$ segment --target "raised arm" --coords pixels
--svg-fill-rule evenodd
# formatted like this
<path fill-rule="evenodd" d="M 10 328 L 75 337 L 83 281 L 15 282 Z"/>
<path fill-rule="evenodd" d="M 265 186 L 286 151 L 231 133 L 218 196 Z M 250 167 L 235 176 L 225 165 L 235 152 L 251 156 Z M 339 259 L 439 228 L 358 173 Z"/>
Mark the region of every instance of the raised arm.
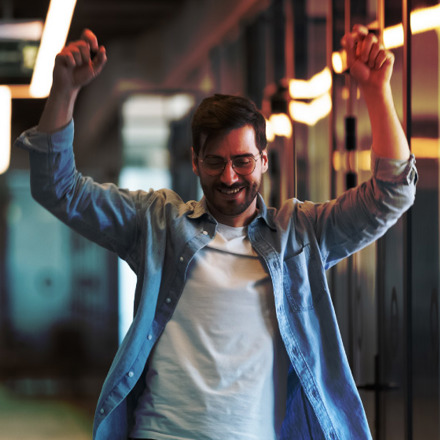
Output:
<path fill-rule="evenodd" d="M 369 34 L 367 28 L 358 25 L 354 27 L 352 32 L 343 37 L 342 44 L 347 53 L 347 62 L 351 74 L 357 81 L 366 102 L 372 129 L 373 141 L 372 148 L 377 158 L 372 164 L 373 177 L 356 187 L 342 193 L 337 199 L 318 204 L 307 202 L 298 205 L 297 213 L 299 222 L 305 219 L 304 223 L 311 229 L 310 235 L 316 237 L 320 255 L 327 269 L 342 259 L 366 246 L 384 234 L 414 202 L 417 177 L 414 161 L 411 157 L 407 141 L 394 107 L 390 83 L 394 60 L 393 54 L 382 47 L 373 34 Z"/>
<path fill-rule="evenodd" d="M 53 75 L 53 84 L 38 126 L 39 132 L 51 133 L 55 132 L 68 124 L 72 118 L 75 102 L 79 91 L 84 86 L 93 80 L 102 70 L 107 60 L 106 55 L 105 48 L 98 45 L 98 40 L 92 31 L 85 29 L 82 34 L 80 40 L 68 44 L 56 57 Z M 92 54 L 96 55 L 92 59 Z"/>
<path fill-rule="evenodd" d="M 347 62 L 351 74 L 357 81 L 367 106 L 371 125 L 373 141 L 372 148 L 375 154 L 380 157 L 395 159 L 407 160 L 410 155 L 408 143 L 395 109 L 390 84 L 394 61 L 394 56 L 391 52 L 384 49 L 374 34 L 369 33 L 366 27 L 359 25 L 355 25 L 352 32 L 343 36 L 342 45 L 347 53 Z"/>
<path fill-rule="evenodd" d="M 25 131 L 14 144 L 29 151 L 31 191 L 35 200 L 70 227 L 91 240 L 115 252 L 122 258 L 126 259 L 136 271 L 139 260 L 135 245 L 138 232 L 137 222 L 138 210 L 142 210 L 140 198 L 147 206 L 155 193 L 132 192 L 118 188 L 115 184 L 99 184 L 89 177 L 83 176 L 76 168 L 73 150 L 74 129 L 72 117 L 75 101 L 80 89 L 100 73 L 106 61 L 105 49 L 99 46 L 96 38 L 91 31 L 86 30 L 82 34 L 81 39 L 66 46 L 57 57 L 54 68 L 52 89 L 38 126 Z"/>

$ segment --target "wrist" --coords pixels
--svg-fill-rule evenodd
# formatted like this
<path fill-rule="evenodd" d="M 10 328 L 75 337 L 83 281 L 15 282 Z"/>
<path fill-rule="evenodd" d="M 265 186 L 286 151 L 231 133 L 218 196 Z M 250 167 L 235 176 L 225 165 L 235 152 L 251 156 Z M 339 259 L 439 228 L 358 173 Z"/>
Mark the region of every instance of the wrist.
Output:
<path fill-rule="evenodd" d="M 367 106 L 372 105 L 376 105 L 384 103 L 393 103 L 392 92 L 391 87 L 389 83 L 386 83 L 381 85 L 370 85 L 372 84 L 364 85 L 359 85 L 362 95 L 367 105 Z"/>
<path fill-rule="evenodd" d="M 57 131 L 68 124 L 73 117 L 73 113 L 74 107 L 79 90 L 80 89 L 58 88 L 54 85 L 52 88 L 39 122 L 38 129 L 40 132 L 51 133 Z"/>
<path fill-rule="evenodd" d="M 48 98 L 48 100 L 57 101 L 66 103 L 68 102 L 75 101 L 81 87 L 75 87 L 58 84 L 54 81 L 51 88 Z"/>

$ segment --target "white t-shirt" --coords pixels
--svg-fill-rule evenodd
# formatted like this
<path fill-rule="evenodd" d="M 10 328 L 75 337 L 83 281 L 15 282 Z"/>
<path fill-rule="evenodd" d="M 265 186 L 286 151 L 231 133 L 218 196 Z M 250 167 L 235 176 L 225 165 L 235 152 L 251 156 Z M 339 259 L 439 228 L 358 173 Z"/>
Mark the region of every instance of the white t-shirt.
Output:
<path fill-rule="evenodd" d="M 273 440 L 277 438 L 285 410 L 287 371 L 288 361 L 278 328 L 270 279 L 247 238 L 246 229 L 219 225 L 215 238 L 196 255 L 189 269 L 184 290 L 172 317 L 158 341 L 150 358 L 145 391 L 139 400 L 135 415 L 136 423 L 130 435 L 139 438 L 186 440 Z"/>

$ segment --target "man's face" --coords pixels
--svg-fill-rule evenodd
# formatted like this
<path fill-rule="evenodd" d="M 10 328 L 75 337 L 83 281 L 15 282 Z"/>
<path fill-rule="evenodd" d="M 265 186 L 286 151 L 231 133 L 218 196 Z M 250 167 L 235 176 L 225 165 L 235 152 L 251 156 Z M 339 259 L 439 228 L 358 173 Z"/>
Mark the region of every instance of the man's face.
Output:
<path fill-rule="evenodd" d="M 256 212 L 256 196 L 259 190 L 263 173 L 267 171 L 268 163 L 267 152 L 263 151 L 261 155 L 256 145 L 254 128 L 250 125 L 232 130 L 223 136 L 210 142 L 202 151 L 199 158 L 193 153 L 193 170 L 200 178 L 200 182 L 210 211 L 219 222 L 228 225 L 237 227 L 246 225 L 251 221 Z M 239 175 L 232 166 L 232 159 L 255 157 L 256 162 L 254 171 L 247 175 Z M 216 159 L 228 161 L 223 171 L 215 176 L 210 175 L 201 160 Z"/>

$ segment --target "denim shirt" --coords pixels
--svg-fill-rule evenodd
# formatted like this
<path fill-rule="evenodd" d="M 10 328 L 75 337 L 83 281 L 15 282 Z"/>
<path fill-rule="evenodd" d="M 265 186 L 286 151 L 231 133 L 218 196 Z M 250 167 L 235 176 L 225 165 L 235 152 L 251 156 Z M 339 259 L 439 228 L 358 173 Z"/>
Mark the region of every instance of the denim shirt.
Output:
<path fill-rule="evenodd" d="M 373 178 L 357 187 L 346 192 L 335 200 L 317 204 L 290 199 L 278 210 L 267 207 L 258 195 L 258 214 L 248 226 L 248 237 L 271 278 L 279 327 L 291 364 L 289 369 L 287 407 L 280 439 L 371 439 L 368 424 L 346 357 L 329 292 L 325 271 L 340 260 L 367 245 L 385 233 L 414 202 L 417 175 L 414 156 L 407 161 L 384 159 L 372 156 Z M 131 192 L 111 184 L 100 184 L 76 171 L 72 146 L 74 128 L 72 123 L 52 135 L 40 133 L 34 128 L 24 132 L 15 144 L 30 151 L 32 196 L 61 220 L 86 237 L 115 252 L 128 263 L 137 275 L 134 320 L 115 357 L 103 386 L 96 410 L 93 434 L 95 440 L 126 440 L 133 424 L 136 399 L 142 390 L 149 355 L 173 313 L 184 286 L 188 266 L 195 254 L 213 238 L 216 232 L 217 222 L 207 211 L 205 201 L 184 203 L 175 192 L 168 190 Z"/>

